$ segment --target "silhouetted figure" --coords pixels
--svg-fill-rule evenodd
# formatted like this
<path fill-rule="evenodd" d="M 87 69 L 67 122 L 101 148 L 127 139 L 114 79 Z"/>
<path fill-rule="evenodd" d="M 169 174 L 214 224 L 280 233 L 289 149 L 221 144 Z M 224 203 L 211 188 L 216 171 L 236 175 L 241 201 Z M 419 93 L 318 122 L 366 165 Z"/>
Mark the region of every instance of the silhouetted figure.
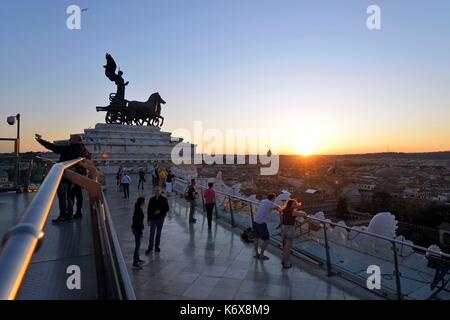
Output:
<path fill-rule="evenodd" d="M 170 170 L 167 171 L 166 182 L 166 195 L 169 196 L 171 195 L 173 188 L 173 182 L 174 176 L 171 172 Z"/>
<path fill-rule="evenodd" d="M 289 263 L 290 249 L 291 249 L 293 240 L 298 236 L 294 228 L 296 219 L 296 217 L 306 215 L 303 211 L 297 210 L 301 205 L 301 202 L 298 202 L 294 199 L 289 199 L 286 204 L 281 211 L 281 231 L 283 242 L 283 251 L 282 264 L 283 268 L 288 269 L 293 266 Z"/>
<path fill-rule="evenodd" d="M 155 166 L 153 173 L 153 186 L 159 186 L 160 177 L 159 174 L 159 170 L 158 166 Z"/>
<path fill-rule="evenodd" d="M 138 190 L 144 190 L 144 183 L 146 182 L 145 175 L 146 173 L 144 168 L 140 168 L 139 171 L 139 177 L 138 186 Z"/>
<path fill-rule="evenodd" d="M 107 113 L 105 119 L 106 123 L 115 123 L 133 125 L 163 126 L 164 121 L 164 117 L 161 116 L 161 105 L 166 103 L 157 91 L 150 95 L 147 101 L 143 102 L 137 101 L 129 101 L 125 99 L 125 88 L 130 82 L 123 80 L 123 72 L 119 70 L 116 74 L 117 64 L 111 55 L 107 52 L 106 57 L 106 65 L 102 66 L 105 68 L 105 74 L 108 79 L 116 84 L 117 90 L 115 94 L 110 94 L 110 105 L 105 107 L 101 106 L 97 107 L 97 112 L 102 111 L 106 111 Z"/>
<path fill-rule="evenodd" d="M 90 155 L 85 146 L 81 135 L 72 135 L 69 141 L 69 145 L 56 145 L 46 140 L 42 139 L 40 135 L 36 134 L 36 140 L 44 147 L 60 155 L 59 162 L 62 162 L 82 157 L 88 158 Z M 73 205 L 71 193 L 71 182 L 63 177 L 58 188 L 57 194 L 58 196 L 60 213 L 58 218 L 53 220 L 53 223 L 60 223 L 70 221 L 73 216 Z M 77 170 L 81 170 L 78 165 L 74 169 Z"/>
<path fill-rule="evenodd" d="M 123 167 L 124 166 L 120 166 L 116 174 L 116 180 L 118 191 L 120 191 L 122 177 L 124 172 Z"/>
<path fill-rule="evenodd" d="M 73 184 L 70 191 L 70 194 L 72 205 L 76 205 L 76 212 L 72 218 L 77 219 L 82 218 L 83 196 L 82 190 L 81 186 L 74 184 Z M 86 177 L 87 171 L 84 167 L 80 166 L 76 166 L 75 168 L 75 172 Z M 85 157 L 85 158 L 90 159 L 92 159 L 92 155 L 88 152 Z"/>
<path fill-rule="evenodd" d="M 270 237 L 267 225 L 268 220 L 272 211 L 276 209 L 276 210 L 280 211 L 282 209 L 274 203 L 276 196 L 273 192 L 267 195 L 267 199 L 261 201 L 257 210 L 253 224 L 253 228 L 255 233 L 256 238 L 254 244 L 255 253 L 254 257 L 264 260 L 268 260 L 270 258 L 264 255 L 265 250 L 269 242 Z M 261 249 L 259 252 L 259 240 L 262 240 Z"/>
<path fill-rule="evenodd" d="M 107 53 L 106 56 L 107 64 L 104 66 L 105 70 L 105 76 L 116 84 L 117 88 L 116 94 L 114 100 L 114 104 L 121 106 L 125 106 L 125 88 L 130 82 L 125 82 L 122 76 L 124 72 L 120 71 L 116 74 L 117 67 L 116 63 L 111 55 Z"/>
<path fill-rule="evenodd" d="M 139 253 L 144 226 L 144 216 L 143 207 L 145 203 L 145 197 L 139 197 L 135 204 L 131 227 L 135 238 L 135 248 L 133 256 L 133 268 L 142 269 L 140 263 L 145 262 L 139 258 Z"/>
<path fill-rule="evenodd" d="M 196 219 L 194 218 L 195 214 L 196 205 L 196 201 L 198 194 L 195 185 L 196 184 L 195 179 L 192 179 L 187 192 L 187 199 L 189 203 L 190 208 L 189 213 L 189 222 L 192 223 L 196 223 Z"/>
<path fill-rule="evenodd" d="M 121 183 L 122 183 L 124 194 L 124 199 L 129 199 L 129 186 L 131 182 L 131 179 L 129 175 L 125 172 L 123 176 L 122 177 Z"/>
<path fill-rule="evenodd" d="M 215 201 L 216 193 L 214 189 L 213 188 L 213 183 L 209 182 L 208 184 L 208 188 L 204 193 L 204 198 L 206 213 L 207 213 L 208 229 L 210 230 L 212 226 L 212 216 L 215 205 Z"/>
<path fill-rule="evenodd" d="M 153 249 L 154 245 L 156 252 L 160 252 L 160 242 L 163 225 L 166 215 L 169 210 L 169 206 L 167 198 L 161 195 L 161 187 L 157 186 L 154 189 L 154 196 L 149 200 L 148 209 L 148 215 L 147 220 L 150 227 L 150 235 L 148 248 L 144 254 L 149 254 Z"/>

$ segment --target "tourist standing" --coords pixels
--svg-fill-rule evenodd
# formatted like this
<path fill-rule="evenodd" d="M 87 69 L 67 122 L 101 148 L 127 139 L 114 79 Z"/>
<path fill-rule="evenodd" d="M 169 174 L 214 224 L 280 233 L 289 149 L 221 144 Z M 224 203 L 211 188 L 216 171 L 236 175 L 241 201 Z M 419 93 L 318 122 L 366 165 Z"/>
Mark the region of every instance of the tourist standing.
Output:
<path fill-rule="evenodd" d="M 120 190 L 121 186 L 121 182 L 123 174 L 123 166 L 120 166 L 116 174 L 116 180 L 118 191 L 122 191 Z"/>
<path fill-rule="evenodd" d="M 145 169 L 141 167 L 139 170 L 139 175 L 138 190 L 144 190 L 144 184 L 146 181 L 145 176 L 146 172 L 145 174 Z"/>
<path fill-rule="evenodd" d="M 215 205 L 215 199 L 216 193 L 214 189 L 213 188 L 213 183 L 209 181 L 208 185 L 208 189 L 204 191 L 204 197 L 205 207 L 207 215 L 208 226 L 208 230 L 211 230 L 212 224 L 212 216 Z"/>
<path fill-rule="evenodd" d="M 157 164 L 154 169 L 153 176 L 153 186 L 159 186 L 159 169 Z"/>
<path fill-rule="evenodd" d="M 306 215 L 306 213 L 297 209 L 301 206 L 301 202 L 298 202 L 294 199 L 289 199 L 286 204 L 281 211 L 281 232 L 283 240 L 283 249 L 282 264 L 283 268 L 288 269 L 293 266 L 289 263 L 290 250 L 292 246 L 293 241 L 297 235 L 294 228 L 296 219 L 296 217 Z"/>
<path fill-rule="evenodd" d="M 124 199 L 129 199 L 129 186 L 131 182 L 131 179 L 127 172 L 124 172 L 123 176 L 122 177 L 121 182 L 123 187 L 124 195 Z"/>
<path fill-rule="evenodd" d="M 145 262 L 140 259 L 139 253 L 144 226 L 144 216 L 143 207 L 145 203 L 145 197 L 139 197 L 135 204 L 131 227 L 135 238 L 135 248 L 133 258 L 133 268 L 142 269 L 141 263 Z"/>
<path fill-rule="evenodd" d="M 167 176 L 167 172 L 164 168 L 159 171 L 159 183 L 162 188 L 165 188 L 165 184 Z"/>
<path fill-rule="evenodd" d="M 196 219 L 194 218 L 196 206 L 196 200 L 198 196 L 198 193 L 195 186 L 196 182 L 195 179 L 192 179 L 187 192 L 187 199 L 189 203 L 190 207 L 189 216 L 189 222 L 192 223 L 196 223 Z"/>
<path fill-rule="evenodd" d="M 253 228 L 255 233 L 256 238 L 254 244 L 255 256 L 253 257 L 268 261 L 269 257 L 265 256 L 264 253 L 266 249 L 269 242 L 270 235 L 267 226 L 267 222 L 269 218 L 272 211 L 275 210 L 281 211 L 281 208 L 273 202 L 277 196 L 273 193 L 269 193 L 266 199 L 261 201 L 257 210 L 253 224 Z M 263 241 L 262 242 L 260 250 L 258 249 L 259 245 L 259 240 Z"/>
<path fill-rule="evenodd" d="M 173 183 L 174 175 L 170 172 L 172 171 L 168 170 L 166 180 L 166 192 L 167 196 L 170 196 L 172 192 L 173 188 Z"/>
<path fill-rule="evenodd" d="M 89 158 L 89 153 L 85 147 L 82 136 L 80 135 L 71 135 L 69 142 L 69 145 L 56 145 L 43 139 L 40 134 L 36 134 L 36 141 L 46 148 L 60 155 L 59 162 L 62 162 L 75 159 L 81 157 Z M 59 217 L 51 221 L 54 223 L 61 223 L 71 221 L 73 217 L 73 204 L 71 194 L 70 194 L 72 185 L 70 181 L 63 177 L 58 187 L 57 193 L 59 202 Z"/>
<path fill-rule="evenodd" d="M 168 199 L 161 195 L 161 187 L 157 186 L 154 189 L 154 195 L 149 201 L 147 213 L 147 220 L 150 227 L 150 235 L 148 248 L 144 254 L 148 254 L 153 251 L 153 245 L 156 252 L 160 252 L 160 242 L 161 236 L 164 220 L 169 210 L 169 205 L 167 200 Z"/>

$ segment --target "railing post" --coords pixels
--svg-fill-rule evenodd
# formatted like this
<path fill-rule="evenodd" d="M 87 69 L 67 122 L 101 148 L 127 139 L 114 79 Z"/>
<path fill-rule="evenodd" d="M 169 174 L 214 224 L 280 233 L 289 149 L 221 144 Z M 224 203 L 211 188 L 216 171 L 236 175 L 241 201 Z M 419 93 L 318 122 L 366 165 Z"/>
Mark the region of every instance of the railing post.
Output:
<path fill-rule="evenodd" d="M 34 159 L 30 159 L 29 166 L 27 174 L 27 178 L 26 185 L 27 191 L 29 190 L 31 182 L 32 169 L 34 161 L 32 160 Z"/>
<path fill-rule="evenodd" d="M 42 176 L 40 182 L 41 185 L 43 181 L 44 181 L 47 174 L 48 167 L 48 163 L 46 161 L 44 164 L 44 168 Z"/>
<path fill-rule="evenodd" d="M 15 162 L 15 169 L 14 167 L 15 173 L 15 181 L 14 185 L 16 193 L 19 189 L 19 185 L 20 169 L 20 157 L 17 153 L 16 155 Z"/>
<path fill-rule="evenodd" d="M 236 223 L 235 223 L 233 210 L 232 205 L 231 197 L 228 197 L 229 201 L 230 210 L 231 218 L 231 225 L 232 227 L 236 227 Z"/>
<path fill-rule="evenodd" d="M 397 247 L 395 242 L 393 240 L 392 242 L 392 246 L 394 262 L 394 272 L 396 283 L 396 288 L 397 298 L 398 300 L 402 300 L 403 299 L 401 287 L 401 274 L 399 268 L 397 252 Z"/>
<path fill-rule="evenodd" d="M 330 256 L 328 239 L 327 232 L 327 228 L 326 223 L 323 223 L 324 237 L 324 243 L 326 259 L 327 275 L 328 276 L 329 276 L 333 275 L 331 270 L 332 270 L 331 260 Z"/>
<path fill-rule="evenodd" d="M 253 226 L 254 219 L 253 210 L 253 205 L 250 201 L 249 203 L 250 209 L 250 213 L 252 225 Z"/>
<path fill-rule="evenodd" d="M 214 203 L 215 218 L 216 220 L 220 217 L 218 215 L 217 202 L 215 198 Z"/>

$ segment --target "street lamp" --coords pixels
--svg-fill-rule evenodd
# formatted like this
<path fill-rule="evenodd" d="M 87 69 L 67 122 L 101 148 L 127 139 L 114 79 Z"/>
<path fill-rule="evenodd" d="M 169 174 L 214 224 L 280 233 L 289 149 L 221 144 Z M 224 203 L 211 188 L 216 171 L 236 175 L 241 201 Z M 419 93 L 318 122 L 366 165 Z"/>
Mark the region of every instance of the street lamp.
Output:
<path fill-rule="evenodd" d="M 0 141 L 14 141 L 15 144 L 14 151 L 16 159 L 15 174 L 16 175 L 15 180 L 15 184 L 16 190 L 18 189 L 19 169 L 20 144 L 20 115 L 19 113 L 16 115 L 7 117 L 7 123 L 10 125 L 15 125 L 17 121 L 17 134 L 16 138 L 0 138 Z"/>
<path fill-rule="evenodd" d="M 17 136 L 15 139 L 11 139 L 11 140 L 15 140 L 15 151 L 16 157 L 19 157 L 20 151 L 20 114 L 15 115 L 17 116 L 9 116 L 7 119 L 7 123 L 10 125 L 15 125 L 17 121 Z"/>

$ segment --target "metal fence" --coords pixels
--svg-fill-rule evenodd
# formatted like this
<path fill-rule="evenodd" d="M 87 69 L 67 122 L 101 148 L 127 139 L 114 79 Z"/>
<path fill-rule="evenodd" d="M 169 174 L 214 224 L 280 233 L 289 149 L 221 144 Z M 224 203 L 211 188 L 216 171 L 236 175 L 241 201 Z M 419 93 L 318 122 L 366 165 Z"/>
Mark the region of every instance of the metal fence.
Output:
<path fill-rule="evenodd" d="M 298 236 L 293 242 L 292 253 L 301 258 L 313 262 L 326 269 L 329 276 L 339 275 L 366 288 L 368 279 L 367 268 L 370 264 L 380 266 L 381 272 L 381 288 L 375 292 L 387 298 L 400 299 L 426 299 L 435 298 L 439 299 L 441 294 L 445 294 L 444 299 L 450 299 L 449 282 L 450 255 L 442 252 L 415 245 L 411 242 L 403 239 L 391 238 L 357 228 L 308 215 L 306 219 L 298 219 L 295 226 Z M 216 190 L 216 199 L 215 214 L 216 218 L 241 229 L 251 228 L 259 203 L 245 198 Z M 279 227 L 280 223 L 280 216 L 279 212 L 273 212 L 268 223 L 272 243 L 282 247 L 283 241 Z M 178 178 L 174 190 L 178 192 L 184 192 L 188 186 L 188 182 Z M 197 199 L 198 205 L 204 207 L 203 191 L 208 186 L 196 184 L 201 196 Z"/>
<path fill-rule="evenodd" d="M 4 238 L 0 250 L 0 300 L 15 299 L 20 288 L 34 253 L 40 242 L 45 236 L 43 231 L 47 220 L 59 185 L 63 177 L 84 188 L 88 192 L 93 226 L 93 240 L 95 251 L 95 258 L 97 277 L 98 299 L 104 299 L 135 300 L 133 289 L 119 245 L 117 236 L 101 186 L 99 182 L 100 175 L 91 161 L 80 158 L 60 163 L 54 164 L 46 176 L 39 190 L 26 210 L 20 223 L 11 229 Z M 80 175 L 69 169 L 76 165 L 81 165 L 89 171 L 89 177 Z"/>

